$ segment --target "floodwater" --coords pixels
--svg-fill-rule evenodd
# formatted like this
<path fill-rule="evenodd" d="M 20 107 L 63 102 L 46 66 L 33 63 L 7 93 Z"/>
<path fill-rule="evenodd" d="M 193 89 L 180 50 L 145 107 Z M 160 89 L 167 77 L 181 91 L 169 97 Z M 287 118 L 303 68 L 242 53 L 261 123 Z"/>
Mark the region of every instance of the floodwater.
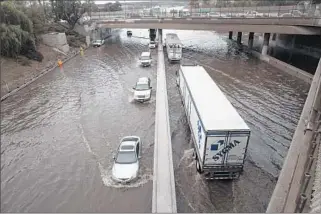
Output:
<path fill-rule="evenodd" d="M 56 69 L 14 95 L 1 102 L 1 212 L 151 212 L 154 128 L 157 53 L 153 50 L 152 55 L 154 60 L 152 66 L 143 68 L 138 64 L 138 59 L 141 52 L 148 49 L 148 40 L 144 36 L 148 36 L 148 30 L 143 31 L 134 31 L 134 34 L 143 38 L 127 38 L 126 31 L 120 31 L 109 38 L 103 47 L 86 49 L 84 57 L 78 56 L 65 63 L 62 70 Z M 138 181 L 129 185 L 121 185 L 114 183 L 111 179 L 112 158 L 121 138 L 128 135 L 136 135 L 141 137 L 143 147 L 142 152 L 141 167 Z M 140 76 L 146 76 L 151 78 L 153 90 L 152 100 L 143 104 L 134 102 L 132 88 Z"/>
<path fill-rule="evenodd" d="M 63 70 L 56 69 L 1 103 L 1 212 L 151 212 L 154 128 L 157 50 L 152 50 L 153 64 L 150 68 L 141 68 L 138 63 L 139 54 L 148 48 L 148 30 L 133 30 L 133 37 L 128 39 L 124 29 L 107 40 L 104 47 L 87 49 L 84 57 L 78 56 L 66 63 Z M 239 180 L 207 182 L 197 174 L 192 156 L 192 144 L 189 130 L 179 94 L 175 84 L 175 72 L 180 65 L 166 63 L 169 104 L 178 211 L 183 212 L 265 212 L 268 203 L 302 109 L 308 91 L 309 85 L 256 59 L 222 35 L 211 32 L 177 31 L 185 47 L 183 53 L 184 61 L 192 61 L 204 66 L 248 124 L 252 131 L 244 173 Z M 121 138 L 127 135 L 139 135 L 143 142 L 142 162 L 138 181 L 129 185 L 117 185 L 110 178 L 113 155 Z M 133 102 L 132 87 L 139 76 L 151 77 L 153 89 L 153 99 L 144 105 Z"/>
<path fill-rule="evenodd" d="M 171 135 L 173 147 L 173 155 L 175 175 L 178 212 L 265 212 L 271 195 L 288 149 L 310 86 L 303 81 L 286 73 L 276 69 L 267 64 L 252 57 L 247 49 L 239 46 L 232 41 L 228 40 L 227 35 L 219 35 L 212 32 L 167 30 L 163 32 L 165 37 L 166 32 L 176 32 L 184 45 L 182 62 L 193 62 L 203 66 L 225 94 L 247 123 L 252 131 L 246 159 L 244 172 L 238 180 L 230 181 L 206 181 L 197 173 L 193 159 L 193 149 L 190 131 L 177 87 L 175 81 L 175 73 L 179 68 L 179 64 L 166 64 L 167 80 L 171 126 Z"/>

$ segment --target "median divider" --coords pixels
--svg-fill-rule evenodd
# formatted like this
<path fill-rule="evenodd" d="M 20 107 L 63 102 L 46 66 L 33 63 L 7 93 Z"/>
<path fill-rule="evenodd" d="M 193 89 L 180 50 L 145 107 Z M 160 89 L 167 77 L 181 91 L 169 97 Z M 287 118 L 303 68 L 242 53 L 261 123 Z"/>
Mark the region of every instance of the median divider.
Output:
<path fill-rule="evenodd" d="M 167 93 L 166 78 L 165 69 L 163 48 L 162 43 L 162 33 L 158 31 L 159 35 L 158 52 L 157 77 L 156 108 L 155 123 L 155 132 L 154 155 L 153 187 L 152 208 L 152 213 L 177 213 L 175 185 L 173 164 L 172 153 L 172 148 L 170 135 L 169 116 Z"/>

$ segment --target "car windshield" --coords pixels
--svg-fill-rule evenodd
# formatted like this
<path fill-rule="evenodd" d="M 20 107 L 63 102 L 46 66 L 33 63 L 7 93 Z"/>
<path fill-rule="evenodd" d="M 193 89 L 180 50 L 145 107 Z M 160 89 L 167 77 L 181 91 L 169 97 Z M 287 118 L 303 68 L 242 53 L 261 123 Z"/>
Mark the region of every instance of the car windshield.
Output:
<path fill-rule="evenodd" d="M 137 162 L 137 160 L 136 153 L 133 151 L 119 151 L 115 160 L 116 163 L 121 164 L 129 164 Z"/>
<path fill-rule="evenodd" d="M 137 84 L 135 89 L 138 90 L 148 90 L 149 89 L 149 85 L 147 84 Z"/>
<path fill-rule="evenodd" d="M 150 44 L 155 44 L 155 42 L 153 41 L 151 41 Z"/>
<path fill-rule="evenodd" d="M 141 59 L 144 60 L 149 60 L 151 58 L 148 56 L 142 56 Z"/>
<path fill-rule="evenodd" d="M 95 43 L 101 43 L 101 40 L 96 40 Z"/>

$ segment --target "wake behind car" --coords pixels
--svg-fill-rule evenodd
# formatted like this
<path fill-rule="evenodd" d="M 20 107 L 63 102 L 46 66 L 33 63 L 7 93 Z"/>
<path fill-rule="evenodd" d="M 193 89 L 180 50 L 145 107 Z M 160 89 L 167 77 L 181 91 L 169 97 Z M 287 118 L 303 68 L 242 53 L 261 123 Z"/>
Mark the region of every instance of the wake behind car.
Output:
<path fill-rule="evenodd" d="M 114 157 L 114 163 L 112 169 L 112 179 L 117 182 L 122 183 L 128 183 L 132 181 L 137 178 L 139 169 L 140 168 L 141 148 L 141 142 L 140 137 L 136 136 L 127 136 L 123 138 L 122 138 L 119 146 L 117 150 L 117 154 Z"/>
<path fill-rule="evenodd" d="M 93 47 L 98 47 L 102 46 L 105 42 L 104 40 L 96 40 L 92 42 Z"/>
<path fill-rule="evenodd" d="M 151 99 L 151 92 L 152 90 L 150 78 L 144 77 L 140 78 L 139 78 L 137 82 L 135 87 L 133 87 L 134 91 L 134 98 L 136 101 L 143 102 Z"/>
<path fill-rule="evenodd" d="M 142 53 L 139 59 L 142 66 L 150 66 L 151 64 L 152 59 L 151 57 L 151 53 L 149 52 L 142 52 Z"/>

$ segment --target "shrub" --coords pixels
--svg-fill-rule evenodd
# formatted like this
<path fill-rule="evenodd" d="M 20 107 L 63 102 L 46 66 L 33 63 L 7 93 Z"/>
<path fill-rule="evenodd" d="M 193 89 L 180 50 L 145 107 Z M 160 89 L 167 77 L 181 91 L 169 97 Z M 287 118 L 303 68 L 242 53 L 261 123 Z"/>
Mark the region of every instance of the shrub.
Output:
<path fill-rule="evenodd" d="M 33 25 L 29 18 L 22 12 L 16 8 L 12 2 L 5 2 L 0 5 L 0 31 L 1 55 L 12 57 L 16 58 L 19 54 L 25 54 L 30 56 L 32 52 L 37 53 L 35 48 L 35 44 L 33 32 Z"/>

